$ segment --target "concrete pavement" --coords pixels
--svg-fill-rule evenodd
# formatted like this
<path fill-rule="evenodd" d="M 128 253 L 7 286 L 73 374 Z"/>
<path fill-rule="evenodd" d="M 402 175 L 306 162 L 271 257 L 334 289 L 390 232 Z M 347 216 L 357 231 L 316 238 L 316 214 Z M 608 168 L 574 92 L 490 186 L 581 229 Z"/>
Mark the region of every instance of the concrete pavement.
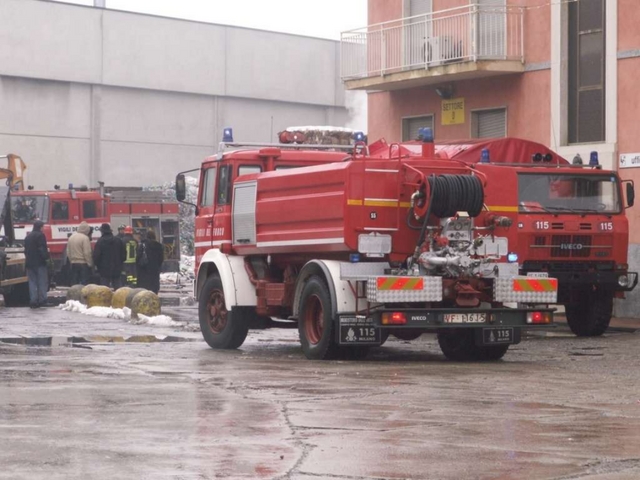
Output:
<path fill-rule="evenodd" d="M 640 372 L 636 365 L 640 334 L 613 332 L 597 339 L 577 339 L 562 329 L 547 337 L 536 337 L 512 348 L 502 362 L 462 364 L 445 361 L 431 335 L 411 343 L 392 340 L 364 361 L 311 362 L 302 357 L 295 330 L 253 331 L 239 351 L 211 351 L 196 333 L 186 329 L 127 324 L 121 320 L 101 319 L 50 309 L 37 311 L 0 309 L 0 337 L 13 333 L 83 334 L 176 336 L 187 340 L 180 342 L 94 342 L 83 345 L 90 348 L 42 347 L 0 344 L 0 479 L 157 479 L 262 478 L 306 480 L 317 479 L 453 479 L 470 478 L 625 479 L 640 478 Z M 183 319 L 195 319 L 194 310 L 178 310 Z"/>

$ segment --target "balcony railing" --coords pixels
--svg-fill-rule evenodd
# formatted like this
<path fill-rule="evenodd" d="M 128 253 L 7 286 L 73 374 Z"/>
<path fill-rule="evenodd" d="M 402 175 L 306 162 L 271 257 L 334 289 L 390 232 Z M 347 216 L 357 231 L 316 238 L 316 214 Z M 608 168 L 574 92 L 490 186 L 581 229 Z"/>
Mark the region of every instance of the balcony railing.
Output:
<path fill-rule="evenodd" d="M 524 62 L 523 32 L 524 8 L 512 6 L 491 6 L 472 4 L 467 6 L 371 25 L 360 29 L 343 32 L 341 36 L 341 78 L 347 80 L 385 75 L 408 70 L 430 68 L 455 63 L 485 60 L 515 60 Z"/>

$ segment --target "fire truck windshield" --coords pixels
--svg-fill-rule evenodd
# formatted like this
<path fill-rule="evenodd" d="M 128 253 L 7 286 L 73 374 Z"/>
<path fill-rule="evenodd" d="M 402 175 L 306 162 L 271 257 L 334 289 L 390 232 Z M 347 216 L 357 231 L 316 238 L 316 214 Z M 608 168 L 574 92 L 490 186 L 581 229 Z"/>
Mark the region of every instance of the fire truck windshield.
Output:
<path fill-rule="evenodd" d="M 37 220 L 40 220 L 46 223 L 48 221 L 49 199 L 45 195 L 22 196 L 16 195 L 11 197 L 11 205 L 13 221 L 16 223 L 33 223 Z"/>
<path fill-rule="evenodd" d="M 607 214 L 617 213 L 621 211 L 617 177 L 610 175 L 575 174 L 519 173 L 518 178 L 518 209 L 520 213 L 576 213 L 595 212 Z"/>

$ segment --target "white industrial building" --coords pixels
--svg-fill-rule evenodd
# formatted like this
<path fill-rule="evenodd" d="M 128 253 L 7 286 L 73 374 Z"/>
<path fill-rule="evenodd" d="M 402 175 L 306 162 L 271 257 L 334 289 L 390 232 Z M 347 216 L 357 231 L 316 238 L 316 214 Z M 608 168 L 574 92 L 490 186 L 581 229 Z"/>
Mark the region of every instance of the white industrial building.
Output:
<path fill-rule="evenodd" d="M 295 124 L 346 125 L 349 117 L 339 73 L 339 43 L 329 40 L 51 2 L 44 0 L 1 0 L 0 11 L 3 26 L 0 30 L 0 154 L 17 153 L 28 163 L 27 182 L 39 189 L 52 188 L 54 184 L 94 184 L 99 180 L 121 186 L 162 183 L 172 179 L 177 171 L 197 166 L 204 157 L 215 153 L 223 127 L 232 126 L 236 140 L 269 142 L 276 140 L 278 131 Z"/>

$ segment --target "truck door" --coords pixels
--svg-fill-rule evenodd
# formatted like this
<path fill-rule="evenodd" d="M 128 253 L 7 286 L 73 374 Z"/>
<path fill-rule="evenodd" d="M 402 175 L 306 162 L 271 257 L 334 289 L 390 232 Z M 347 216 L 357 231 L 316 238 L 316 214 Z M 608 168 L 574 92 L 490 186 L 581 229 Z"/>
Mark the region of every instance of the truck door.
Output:
<path fill-rule="evenodd" d="M 200 185 L 198 199 L 199 212 L 195 220 L 195 232 L 194 245 L 196 254 L 196 258 L 198 263 L 206 251 L 212 247 L 212 241 L 213 219 L 215 211 L 215 204 L 217 172 L 217 165 L 212 166 L 205 166 L 201 173 Z"/>
<path fill-rule="evenodd" d="M 215 210 L 213 221 L 212 238 L 212 246 L 224 249 L 223 245 L 230 246 L 231 242 L 231 202 L 233 175 L 233 164 L 219 166 Z"/>

